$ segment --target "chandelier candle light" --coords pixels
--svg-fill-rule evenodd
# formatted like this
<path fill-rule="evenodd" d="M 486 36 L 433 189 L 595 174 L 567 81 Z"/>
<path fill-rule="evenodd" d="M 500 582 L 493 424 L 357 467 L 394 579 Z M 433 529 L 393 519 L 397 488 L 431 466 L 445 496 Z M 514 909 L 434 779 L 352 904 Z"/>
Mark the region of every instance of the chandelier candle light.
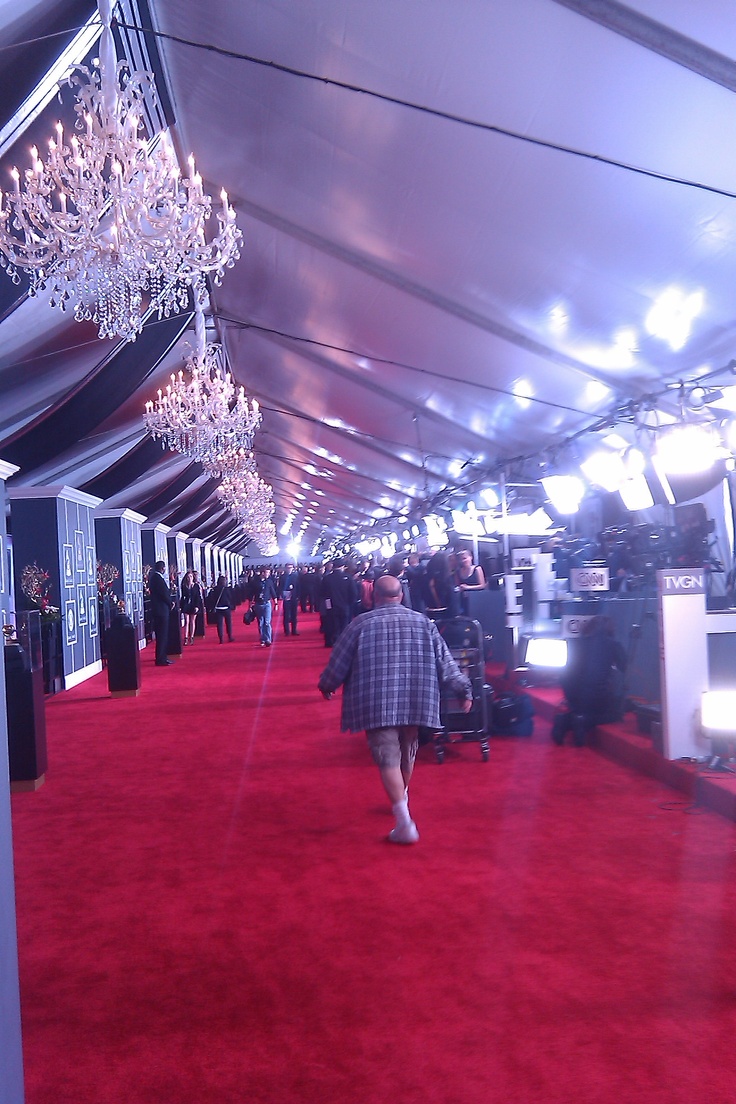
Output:
<path fill-rule="evenodd" d="M 224 271 L 238 260 L 241 235 L 225 190 L 221 191 L 221 207 L 214 212 L 218 229 L 207 243 L 205 228 L 213 218 L 212 202 L 190 156 L 188 177 L 183 178 L 167 135 L 161 134 L 154 149 L 141 134 L 145 97 L 156 96 L 151 73 L 131 71 L 128 61 L 117 61 L 111 25 L 113 0 L 97 0 L 102 28 L 99 59 L 92 70 L 80 65 L 65 81 L 75 91 L 76 133 L 67 141 L 60 121 L 44 162 L 36 147 L 31 148 L 31 166 L 22 173 L 13 167 L 11 190 L 0 194 L 0 262 L 16 284 L 23 269 L 30 279 L 30 294 L 48 291 L 52 307 L 72 305 L 76 321 L 92 320 L 98 327 L 99 337 L 134 339 L 141 331 L 146 310 L 153 305 L 161 318 L 188 308 L 190 287 L 199 300 L 208 274 L 219 284 Z"/>
<path fill-rule="evenodd" d="M 184 369 L 172 375 L 165 391 L 159 389 L 157 400 L 147 402 L 143 418 L 147 428 L 155 438 L 161 438 L 163 447 L 183 454 L 203 463 L 209 475 L 218 476 L 228 469 L 241 470 L 252 466 L 252 447 L 253 437 L 261 421 L 261 414 L 257 400 L 248 400 L 243 387 L 237 388 L 225 366 L 221 346 L 206 342 L 203 311 L 198 304 L 195 315 L 196 331 L 196 351 L 186 360 Z"/>

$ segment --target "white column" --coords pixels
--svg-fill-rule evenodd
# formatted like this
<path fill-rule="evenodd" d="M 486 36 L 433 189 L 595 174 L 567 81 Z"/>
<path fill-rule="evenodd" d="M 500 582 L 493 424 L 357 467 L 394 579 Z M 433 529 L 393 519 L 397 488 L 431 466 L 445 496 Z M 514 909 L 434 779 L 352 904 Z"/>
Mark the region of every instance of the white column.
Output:
<path fill-rule="evenodd" d="M 10 795 L 4 664 L 0 663 L 0 1100 L 5 1104 L 23 1104 L 24 1094 L 18 967 L 12 836 L 10 810 Z M 9 586 L 5 524 L 5 481 L 19 469 L 0 460 L 0 610 L 7 610 L 9 602 Z"/>

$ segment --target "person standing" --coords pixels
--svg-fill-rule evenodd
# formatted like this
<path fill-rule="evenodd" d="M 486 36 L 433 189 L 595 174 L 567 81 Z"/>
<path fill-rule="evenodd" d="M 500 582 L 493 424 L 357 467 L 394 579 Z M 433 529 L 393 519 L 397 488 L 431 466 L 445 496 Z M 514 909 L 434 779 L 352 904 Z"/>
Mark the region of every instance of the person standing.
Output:
<path fill-rule="evenodd" d="M 454 578 L 447 554 L 441 551 L 436 551 L 430 559 L 427 565 L 425 579 L 425 612 L 432 620 L 456 617 L 460 611 L 459 595 L 455 587 Z"/>
<path fill-rule="evenodd" d="M 409 580 L 406 570 L 405 556 L 402 554 L 396 554 L 391 556 L 386 566 L 386 573 L 398 578 L 402 588 L 402 603 L 409 608 L 413 608 L 412 604 Z"/>
<path fill-rule="evenodd" d="M 387 837 L 391 843 L 414 844 L 420 835 L 409 811 L 408 790 L 418 747 L 418 727 L 440 728 L 440 691 L 450 691 L 461 700 L 464 713 L 472 707 L 472 686 L 467 676 L 460 671 L 436 625 L 422 614 L 403 606 L 400 580 L 385 574 L 374 581 L 374 609 L 353 620 L 335 643 L 330 660 L 320 676 L 317 687 L 326 699 L 343 685 L 341 724 L 343 730 L 365 730 L 368 744 L 397 823 Z"/>
<path fill-rule="evenodd" d="M 357 585 L 352 575 L 347 574 L 345 561 L 341 559 L 334 562 L 332 571 L 325 573 L 322 584 L 321 594 L 324 605 L 324 634 L 326 647 L 332 647 L 352 618 L 358 593 Z"/>
<path fill-rule="evenodd" d="M 185 635 L 184 644 L 193 645 L 198 613 L 203 605 L 203 597 L 201 587 L 198 582 L 194 570 L 188 570 L 185 574 L 181 584 L 180 609 L 184 619 L 184 627 Z"/>
<path fill-rule="evenodd" d="M 278 610 L 278 595 L 269 567 L 263 567 L 254 584 L 253 591 L 253 603 L 258 623 L 261 647 L 270 647 L 272 643 L 272 613 L 274 609 Z"/>
<path fill-rule="evenodd" d="M 282 606 L 284 636 L 298 635 L 297 626 L 297 616 L 300 587 L 300 578 L 294 569 L 294 564 L 287 564 L 284 573 L 280 579 L 278 591 Z"/>
<path fill-rule="evenodd" d="M 215 615 L 218 638 L 221 645 L 224 641 L 225 628 L 229 642 L 233 642 L 232 619 L 232 611 L 235 605 L 232 592 L 224 575 L 220 575 L 215 585 L 212 601 L 212 607 Z"/>
<path fill-rule="evenodd" d="M 172 605 L 169 583 L 166 577 L 166 565 L 164 561 L 157 561 L 148 577 L 148 583 L 151 605 L 151 613 L 155 637 L 155 665 L 160 667 L 172 665 L 173 661 L 168 658 L 169 621 Z"/>
<path fill-rule="evenodd" d="M 308 565 L 303 565 L 299 570 L 299 605 L 302 613 L 311 612 L 313 608 L 312 599 L 312 581 L 310 578 L 310 571 Z"/>
<path fill-rule="evenodd" d="M 474 565 L 472 552 L 466 550 L 460 550 L 457 554 L 457 563 L 455 575 L 456 585 L 461 593 L 487 589 L 487 584 L 483 570 L 479 565 Z"/>
<path fill-rule="evenodd" d="M 623 717 L 624 695 L 623 680 L 627 665 L 627 657 L 624 647 L 615 639 L 613 619 L 605 615 L 595 615 L 583 625 L 580 635 L 568 641 L 568 661 L 560 682 L 566 700 L 567 712 L 558 714 L 553 725 L 552 736 L 555 743 L 562 744 L 567 731 L 572 730 L 573 742 L 582 747 L 595 725 L 615 722 Z"/>
<path fill-rule="evenodd" d="M 418 552 L 411 552 L 408 557 L 405 573 L 408 581 L 410 597 L 410 604 L 412 609 L 422 612 L 426 609 L 426 603 L 424 590 L 426 578 L 426 563 L 422 562 Z"/>

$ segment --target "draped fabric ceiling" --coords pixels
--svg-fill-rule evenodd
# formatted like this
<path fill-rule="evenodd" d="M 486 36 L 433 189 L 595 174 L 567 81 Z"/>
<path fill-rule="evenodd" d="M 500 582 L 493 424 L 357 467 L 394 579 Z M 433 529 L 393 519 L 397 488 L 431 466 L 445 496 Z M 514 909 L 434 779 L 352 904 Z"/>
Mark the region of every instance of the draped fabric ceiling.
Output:
<path fill-rule="evenodd" d="M 306 552 L 340 535 L 375 530 L 402 514 L 416 519 L 449 496 L 576 438 L 593 438 L 639 403 L 646 406 L 670 384 L 699 377 L 729 363 L 736 347 L 736 23 L 727 0 L 635 0 L 627 6 L 607 0 L 186 0 L 128 0 L 118 8 L 119 21 L 153 29 L 155 36 L 122 31 L 123 51 L 143 41 L 178 152 L 191 153 L 214 195 L 227 188 L 244 235 L 241 259 L 210 296 L 214 322 L 236 378 L 264 409 L 256 444 L 259 472 L 274 487 L 276 525 L 302 533 Z M 0 273 L 0 457 L 22 467 L 10 485 L 69 484 L 188 533 L 242 552 L 246 542 L 199 465 L 165 451 L 144 434 L 142 406 L 181 364 L 194 327 L 190 316 L 151 320 L 135 344 L 106 341 Z M 22 106 L 95 9 L 88 0 L 0 0 L 0 187 L 7 188 L 11 166 L 27 167 L 33 140 L 42 148 L 61 109 L 54 99 L 28 121 Z M 684 343 L 652 332 L 650 310 L 671 289 L 684 300 L 700 293 L 701 308 Z"/>

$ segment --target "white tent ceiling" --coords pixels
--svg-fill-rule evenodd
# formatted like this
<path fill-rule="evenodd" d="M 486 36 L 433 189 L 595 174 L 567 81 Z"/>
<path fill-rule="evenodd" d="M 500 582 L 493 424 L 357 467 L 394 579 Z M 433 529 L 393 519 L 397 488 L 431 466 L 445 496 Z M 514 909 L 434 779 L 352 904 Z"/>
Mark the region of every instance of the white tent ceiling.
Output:
<path fill-rule="evenodd" d="M 457 488 L 472 488 L 517 457 L 535 457 L 663 392 L 668 383 L 700 377 L 729 363 L 736 348 L 736 99 L 736 22 L 727 0 L 639 0 L 626 6 L 605 0 L 241 0 L 146 0 L 120 9 L 121 20 L 152 28 L 148 49 L 180 154 L 195 153 L 198 167 L 212 189 L 227 188 L 245 238 L 240 259 L 210 300 L 235 376 L 264 407 L 263 425 L 256 442 L 259 472 L 274 488 L 277 528 L 288 518 L 309 546 L 404 513 L 416 517 Z M 243 541 L 200 468 L 147 442 L 141 417 L 144 402 L 183 360 L 185 318 L 150 326 L 136 344 L 118 347 L 16 287 L 0 272 L 0 457 L 22 466 L 14 482 L 75 485 L 195 535 L 241 548 Z M 0 123 L 7 122 L 95 7 L 79 0 L 0 1 Z M 701 294 L 703 303 L 682 346 L 650 333 L 649 311 L 669 288 L 684 297 Z M 13 164 L 26 165 L 31 137 L 6 126 L 0 152 L 0 187 Z M 33 134 L 50 134 L 57 107 L 52 103 L 30 127 Z"/>

